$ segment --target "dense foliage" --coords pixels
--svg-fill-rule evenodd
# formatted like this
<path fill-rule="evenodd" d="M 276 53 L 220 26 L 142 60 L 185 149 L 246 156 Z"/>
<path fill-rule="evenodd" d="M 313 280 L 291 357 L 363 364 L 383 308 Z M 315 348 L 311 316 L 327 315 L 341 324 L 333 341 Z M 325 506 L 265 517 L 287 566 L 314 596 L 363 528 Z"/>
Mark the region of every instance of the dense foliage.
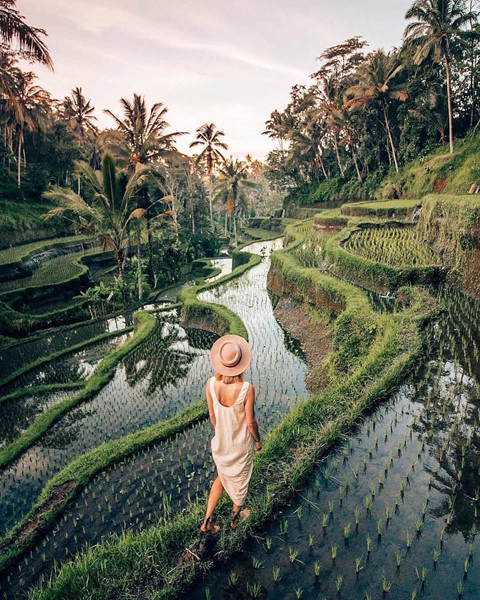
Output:
<path fill-rule="evenodd" d="M 290 192 L 291 201 L 297 203 L 301 200 L 310 204 L 335 198 L 346 199 L 374 197 L 378 192 L 380 182 L 389 173 L 398 174 L 406 163 L 424 156 L 440 145 L 444 152 L 452 153 L 457 140 L 466 138 L 475 132 L 480 118 L 478 87 L 480 47 L 477 11 L 472 9 L 476 3 L 463 0 L 416 0 L 406 14 L 406 24 L 402 46 L 388 51 L 381 49 L 367 51 L 368 43 L 358 35 L 326 50 L 318 57 L 321 66 L 312 76 L 312 85 L 293 85 L 289 104 L 281 111 L 277 109 L 272 112 L 264 133 L 279 142 L 279 148 L 269 154 L 267 176 L 279 188 Z M 399 197 L 392 188 L 392 197 Z"/>

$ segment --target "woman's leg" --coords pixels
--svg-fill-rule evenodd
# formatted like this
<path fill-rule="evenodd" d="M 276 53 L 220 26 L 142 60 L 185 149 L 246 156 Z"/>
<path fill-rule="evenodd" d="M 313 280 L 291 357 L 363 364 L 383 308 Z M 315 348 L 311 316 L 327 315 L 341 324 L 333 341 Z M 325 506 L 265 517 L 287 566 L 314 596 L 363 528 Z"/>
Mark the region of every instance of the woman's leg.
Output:
<path fill-rule="evenodd" d="M 211 531 L 215 533 L 220 530 L 219 526 L 213 524 L 212 519 L 214 511 L 223 493 L 224 489 L 219 477 L 217 476 L 210 489 L 204 521 L 200 529 L 205 532 L 207 531 Z"/>
<path fill-rule="evenodd" d="M 249 517 L 250 513 L 249 509 L 245 508 L 242 509 L 242 506 L 233 503 L 233 508 L 232 519 L 230 525 L 231 529 L 236 529 L 237 525 L 236 521 L 237 521 L 239 514 L 242 519 L 243 520 Z"/>

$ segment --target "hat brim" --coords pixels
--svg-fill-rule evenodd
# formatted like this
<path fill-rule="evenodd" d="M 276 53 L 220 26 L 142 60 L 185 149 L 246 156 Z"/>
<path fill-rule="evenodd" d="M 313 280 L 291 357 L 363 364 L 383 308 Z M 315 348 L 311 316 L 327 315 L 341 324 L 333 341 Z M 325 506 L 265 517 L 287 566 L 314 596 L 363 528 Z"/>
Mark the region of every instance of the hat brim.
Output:
<path fill-rule="evenodd" d="M 215 371 L 221 375 L 230 376 L 234 376 L 239 375 L 247 369 L 251 361 L 251 350 L 247 341 L 239 335 L 226 335 L 219 338 L 213 345 L 210 354 L 210 361 Z M 227 366 L 222 362 L 220 354 L 222 347 L 227 343 L 232 343 L 237 345 L 241 352 L 241 359 L 233 366 Z"/>

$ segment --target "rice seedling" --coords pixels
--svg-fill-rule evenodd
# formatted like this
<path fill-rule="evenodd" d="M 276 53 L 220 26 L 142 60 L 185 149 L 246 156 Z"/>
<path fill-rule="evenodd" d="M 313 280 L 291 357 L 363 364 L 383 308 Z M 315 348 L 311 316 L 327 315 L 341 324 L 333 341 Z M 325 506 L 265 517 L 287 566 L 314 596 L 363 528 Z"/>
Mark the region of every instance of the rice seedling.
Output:
<path fill-rule="evenodd" d="M 289 560 L 291 564 L 292 564 L 297 560 L 299 552 L 298 550 L 291 547 L 290 546 L 288 551 L 289 555 Z"/>
<path fill-rule="evenodd" d="M 361 514 L 359 509 L 357 508 L 355 508 L 354 511 L 355 521 L 355 525 L 358 530 L 359 520 L 360 522 L 360 516 Z"/>
<path fill-rule="evenodd" d="M 299 586 L 296 586 L 294 589 L 295 598 L 298 600 L 302 597 L 303 593 L 303 589 Z"/>
<path fill-rule="evenodd" d="M 282 577 L 281 572 L 281 568 L 278 566 L 274 566 L 272 569 L 272 575 L 274 582 L 278 583 L 281 579 Z"/>
<path fill-rule="evenodd" d="M 319 561 L 315 561 L 314 564 L 314 571 L 315 577 L 319 577 L 321 570 L 321 564 Z"/>
<path fill-rule="evenodd" d="M 358 577 L 359 572 L 363 569 L 362 562 L 363 558 L 363 554 L 361 557 L 356 557 L 355 560 L 355 572 Z"/>
<path fill-rule="evenodd" d="M 343 584 L 344 576 L 340 574 L 341 575 L 338 575 L 335 581 L 335 586 L 338 593 L 341 591 Z"/>
<path fill-rule="evenodd" d="M 415 568 L 415 572 L 417 576 L 417 577 L 421 582 L 423 587 L 425 583 L 427 574 L 428 572 L 426 568 L 427 567 L 422 567 L 420 571 L 416 566 Z"/>
<path fill-rule="evenodd" d="M 412 537 L 409 531 L 407 531 L 406 534 L 406 545 L 407 549 L 410 549 L 412 542 Z"/>
<path fill-rule="evenodd" d="M 393 582 L 387 579 L 385 575 L 383 575 L 382 578 L 382 590 L 385 594 L 386 593 L 390 592 Z"/>
<path fill-rule="evenodd" d="M 377 534 L 379 538 L 382 536 L 383 530 L 383 523 L 382 519 L 378 519 L 377 522 Z"/>
<path fill-rule="evenodd" d="M 368 555 L 371 551 L 372 547 L 372 538 L 369 536 L 367 536 L 366 539 L 366 545 Z"/>
<path fill-rule="evenodd" d="M 252 559 L 252 567 L 257 570 L 262 568 L 264 563 L 263 562 L 262 560 L 255 556 L 253 556 Z"/>
<path fill-rule="evenodd" d="M 252 583 L 247 582 L 247 592 L 250 598 L 255 599 L 261 598 L 263 594 L 263 589 L 260 583 L 256 582 Z"/>
<path fill-rule="evenodd" d="M 347 543 L 348 539 L 349 539 L 351 526 L 350 523 L 347 523 L 344 527 L 343 531 L 344 537 L 344 539 Z"/>
<path fill-rule="evenodd" d="M 229 586 L 234 587 L 238 584 L 239 580 L 239 575 L 235 570 L 234 572 L 233 570 L 229 572 L 228 579 L 227 581 Z"/>
<path fill-rule="evenodd" d="M 336 561 L 335 560 L 337 556 L 337 553 L 338 547 L 335 545 L 331 545 L 331 555 L 332 561 Z"/>

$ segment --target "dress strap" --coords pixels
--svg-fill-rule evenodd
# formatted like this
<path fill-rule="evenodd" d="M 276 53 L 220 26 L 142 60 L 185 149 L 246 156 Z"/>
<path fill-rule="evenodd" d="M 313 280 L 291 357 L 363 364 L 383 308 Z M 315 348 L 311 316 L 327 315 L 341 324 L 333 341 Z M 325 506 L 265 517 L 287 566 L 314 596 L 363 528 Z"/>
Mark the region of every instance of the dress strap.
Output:
<path fill-rule="evenodd" d="M 217 399 L 214 386 L 215 382 L 215 377 L 211 377 L 210 380 L 210 392 L 213 400 L 218 403 L 218 399 Z"/>
<path fill-rule="evenodd" d="M 236 403 L 243 403 L 245 399 L 246 394 L 250 385 L 250 383 L 246 381 L 247 382 L 244 382 L 238 397 Z"/>

